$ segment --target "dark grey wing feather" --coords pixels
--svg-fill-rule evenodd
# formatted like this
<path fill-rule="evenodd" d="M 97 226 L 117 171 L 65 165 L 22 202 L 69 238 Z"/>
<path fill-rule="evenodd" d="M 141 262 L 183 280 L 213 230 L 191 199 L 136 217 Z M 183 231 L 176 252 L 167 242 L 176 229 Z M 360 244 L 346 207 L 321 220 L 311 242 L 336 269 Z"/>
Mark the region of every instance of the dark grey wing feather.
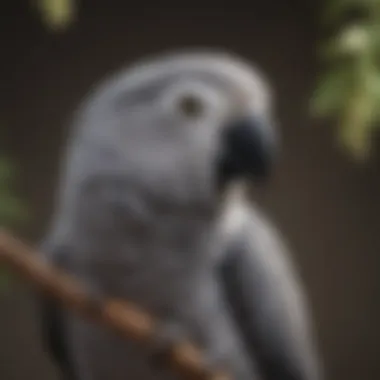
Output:
<path fill-rule="evenodd" d="M 62 380 L 76 380 L 74 374 L 73 365 L 67 343 L 67 335 L 65 329 L 64 316 L 63 311 L 57 301 L 48 296 L 39 296 L 38 300 L 38 304 L 40 312 L 42 342 L 51 359 L 54 361 L 60 371 Z M 49 249 L 45 243 L 41 248 L 41 252 L 48 253 L 53 264 L 63 268 L 65 267 L 63 261 L 67 251 L 62 248 L 54 248 L 54 253 L 52 253 L 52 248 Z"/>
<path fill-rule="evenodd" d="M 42 296 L 39 301 L 40 305 L 42 327 L 41 325 L 43 343 L 51 357 L 58 367 L 62 375 L 62 379 L 67 380 L 73 380 L 75 379 L 68 348 L 66 342 L 66 335 L 64 330 L 64 326 L 63 316 L 59 306 L 54 300 L 46 296 Z"/>
<path fill-rule="evenodd" d="M 218 274 L 223 293 L 247 350 L 257 364 L 264 380 L 319 380 L 319 366 L 312 340 L 305 302 L 297 279 L 285 256 L 286 254 L 275 232 L 260 219 L 256 215 L 247 231 L 243 232 L 231 243 L 218 268 Z"/>

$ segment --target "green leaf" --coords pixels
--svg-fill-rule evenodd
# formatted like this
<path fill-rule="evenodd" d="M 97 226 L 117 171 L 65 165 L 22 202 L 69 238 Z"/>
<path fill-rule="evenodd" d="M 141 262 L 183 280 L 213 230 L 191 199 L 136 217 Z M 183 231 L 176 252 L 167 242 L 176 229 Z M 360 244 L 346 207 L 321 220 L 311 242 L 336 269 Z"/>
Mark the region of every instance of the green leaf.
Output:
<path fill-rule="evenodd" d="M 60 31 L 66 29 L 74 19 L 75 14 L 76 10 L 76 5 L 75 0 L 38 0 L 37 5 L 40 11 L 42 19 L 47 26 L 51 29 L 55 31 Z"/>
<path fill-rule="evenodd" d="M 322 14 L 322 22 L 329 25 L 340 23 L 347 13 L 351 11 L 357 11 L 365 13 L 369 13 L 373 7 L 374 3 L 379 0 L 331 0 L 326 3 L 328 4 Z"/>
<path fill-rule="evenodd" d="M 8 183 L 12 178 L 14 170 L 13 165 L 11 165 L 9 161 L 4 158 L 0 158 L 0 186 L 5 183 Z"/>
<path fill-rule="evenodd" d="M 11 277 L 8 271 L 0 267 L 0 293 L 3 292 L 7 291 L 9 288 L 10 283 L 11 281 Z"/>
<path fill-rule="evenodd" d="M 327 116 L 340 110 L 344 105 L 348 91 L 349 91 L 352 84 L 353 76 L 353 71 L 351 68 L 343 67 L 337 67 L 337 68 L 326 73 L 319 81 L 311 100 L 311 111 L 314 116 Z"/>
<path fill-rule="evenodd" d="M 12 195 L 8 193 L 0 193 L 0 223 L 2 225 L 11 223 L 12 224 L 16 222 L 21 222 L 26 220 L 28 215 L 26 211 L 25 206 L 21 201 Z"/>
<path fill-rule="evenodd" d="M 370 138 L 372 129 L 376 114 L 375 110 L 377 106 L 373 101 L 372 95 L 366 86 L 362 86 L 355 91 L 347 103 L 342 115 L 340 139 L 344 146 L 348 148 L 352 152 L 356 158 L 362 159 L 367 158 L 370 152 L 371 139 Z"/>
<path fill-rule="evenodd" d="M 327 65 L 327 72 L 318 82 L 311 100 L 313 114 L 319 116 L 332 116 L 339 121 L 339 134 L 340 142 L 357 158 L 367 158 L 371 148 L 371 135 L 374 129 L 380 127 L 380 0 L 330 0 L 324 12 L 324 22 L 338 31 L 323 45 L 319 56 Z M 352 18 L 356 18 L 356 22 L 351 22 Z"/>
<path fill-rule="evenodd" d="M 380 125 L 380 73 L 378 70 L 373 76 L 371 80 L 369 79 L 368 85 L 371 96 L 373 98 L 374 108 L 374 113 L 376 118 L 376 122 L 374 126 L 375 127 L 379 127 Z"/>
<path fill-rule="evenodd" d="M 343 54 L 347 54 L 353 56 L 364 54 L 369 49 L 370 45 L 370 36 L 368 28 L 364 24 L 359 25 L 357 24 L 346 28 L 341 32 L 336 40 L 336 49 Z"/>
<path fill-rule="evenodd" d="M 380 20 L 379 18 L 379 23 L 372 26 L 368 28 L 369 32 L 371 47 L 371 53 L 375 62 L 379 62 L 380 56 Z"/>
<path fill-rule="evenodd" d="M 356 24 L 345 28 L 327 41 L 318 51 L 318 55 L 323 61 L 332 62 L 338 60 L 348 62 L 357 59 L 362 59 L 364 56 L 369 54 L 373 48 L 373 37 L 371 33 L 371 28 L 365 24 Z"/>

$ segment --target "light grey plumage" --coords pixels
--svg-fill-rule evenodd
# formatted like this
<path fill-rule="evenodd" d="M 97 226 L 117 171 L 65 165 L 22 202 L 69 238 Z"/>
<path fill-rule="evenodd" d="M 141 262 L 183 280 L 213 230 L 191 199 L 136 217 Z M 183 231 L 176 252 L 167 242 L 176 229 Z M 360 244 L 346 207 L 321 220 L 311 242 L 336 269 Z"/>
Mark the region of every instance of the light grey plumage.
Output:
<path fill-rule="evenodd" d="M 43 246 L 48 258 L 80 278 L 96 294 L 125 298 L 138 304 L 169 325 L 174 325 L 201 346 L 210 365 L 226 365 L 237 380 L 256 379 L 317 380 L 319 370 L 308 321 L 306 304 L 298 281 L 277 233 L 257 210 L 247 204 L 238 187 L 230 186 L 232 182 L 265 174 L 272 155 L 275 134 L 271 128 L 270 94 L 260 74 L 238 58 L 223 53 L 190 52 L 157 57 L 139 64 L 111 78 L 93 92 L 76 116 L 62 177 L 54 221 Z M 48 339 L 56 338 L 53 349 L 70 357 L 62 368 L 70 367 L 76 380 L 173 379 L 175 375 L 152 366 L 148 353 L 102 329 L 48 305 Z M 250 115 L 252 135 L 246 135 L 245 115 Z M 225 136 L 235 120 L 239 134 Z"/>

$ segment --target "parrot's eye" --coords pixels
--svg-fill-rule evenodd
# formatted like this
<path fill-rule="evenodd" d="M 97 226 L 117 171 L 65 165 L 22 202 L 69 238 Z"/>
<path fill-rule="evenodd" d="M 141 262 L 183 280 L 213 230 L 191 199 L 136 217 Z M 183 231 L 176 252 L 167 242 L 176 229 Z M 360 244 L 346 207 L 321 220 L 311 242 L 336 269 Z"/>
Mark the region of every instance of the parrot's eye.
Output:
<path fill-rule="evenodd" d="M 167 113 L 175 117 L 179 122 L 183 122 L 187 125 L 191 125 L 201 123 L 208 121 L 212 122 L 213 118 L 218 116 L 224 104 L 223 100 L 217 90 L 210 86 L 206 86 L 202 83 L 196 82 L 183 82 L 185 83 L 176 84 L 165 93 L 160 99 L 160 106 L 163 106 Z"/>
<path fill-rule="evenodd" d="M 203 115 L 205 111 L 205 105 L 203 99 L 195 94 L 186 94 L 178 98 L 177 104 L 177 108 L 180 113 L 184 116 L 190 118 L 197 118 Z"/>

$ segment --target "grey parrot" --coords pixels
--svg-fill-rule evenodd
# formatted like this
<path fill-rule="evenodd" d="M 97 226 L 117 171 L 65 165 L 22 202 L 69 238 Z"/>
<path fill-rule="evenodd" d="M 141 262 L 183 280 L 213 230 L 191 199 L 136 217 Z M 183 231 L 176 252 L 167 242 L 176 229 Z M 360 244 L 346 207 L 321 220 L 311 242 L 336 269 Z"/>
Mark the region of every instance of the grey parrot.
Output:
<path fill-rule="evenodd" d="M 259 209 L 248 201 L 245 188 L 267 178 L 276 159 L 278 141 L 269 86 L 260 71 L 239 57 L 220 51 L 195 50 L 163 54 L 146 59 L 108 78 L 87 97 L 75 115 L 59 183 L 52 223 L 42 243 L 45 258 L 81 280 L 92 294 L 101 297 L 116 297 L 133 302 L 160 320 L 162 332 L 151 350 L 145 349 L 62 309 L 51 299 L 45 298 L 43 304 L 43 333 L 46 344 L 66 380 L 159 380 L 180 379 L 177 375 L 154 361 L 169 343 L 187 337 L 202 350 L 205 366 L 225 368 L 235 380 L 320 380 L 321 371 L 308 304 L 300 280 L 280 234 Z"/>

